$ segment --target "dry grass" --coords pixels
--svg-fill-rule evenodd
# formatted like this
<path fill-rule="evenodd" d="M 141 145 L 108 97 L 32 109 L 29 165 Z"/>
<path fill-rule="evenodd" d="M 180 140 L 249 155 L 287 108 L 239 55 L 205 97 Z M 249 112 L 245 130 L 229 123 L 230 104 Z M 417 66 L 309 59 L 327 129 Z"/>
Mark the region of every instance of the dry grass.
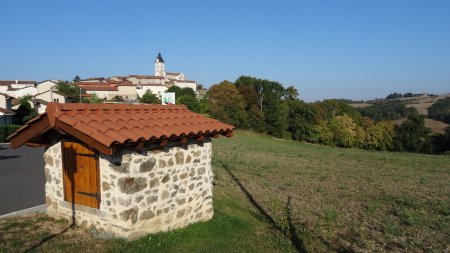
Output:
<path fill-rule="evenodd" d="M 446 131 L 444 130 L 450 125 L 443 122 L 427 118 L 425 118 L 425 127 L 427 127 L 431 129 L 433 133 L 437 133 L 442 134 Z M 406 119 L 407 118 L 404 118 L 400 119 L 392 121 L 393 124 L 398 125 L 402 124 Z"/>
<path fill-rule="evenodd" d="M 106 241 L 94 235 L 95 231 L 91 230 L 76 228 L 72 228 L 67 221 L 59 220 L 55 220 L 44 215 L 32 215 L 25 217 L 17 217 L 0 219 L 0 252 L 90 252 L 108 251 L 112 249 L 110 244 Z"/>
<path fill-rule="evenodd" d="M 220 166 L 230 169 L 246 187 L 255 199 L 285 231 L 289 229 L 286 206 L 290 196 L 292 219 L 298 237 L 304 244 L 307 251 L 314 252 L 343 251 L 388 251 L 395 252 L 409 250 L 417 251 L 442 252 L 450 245 L 448 234 L 450 227 L 450 157 L 382 152 L 375 152 L 353 149 L 343 149 L 298 143 L 287 141 L 251 136 L 244 133 L 231 141 L 220 139 L 215 146 L 216 161 Z"/>

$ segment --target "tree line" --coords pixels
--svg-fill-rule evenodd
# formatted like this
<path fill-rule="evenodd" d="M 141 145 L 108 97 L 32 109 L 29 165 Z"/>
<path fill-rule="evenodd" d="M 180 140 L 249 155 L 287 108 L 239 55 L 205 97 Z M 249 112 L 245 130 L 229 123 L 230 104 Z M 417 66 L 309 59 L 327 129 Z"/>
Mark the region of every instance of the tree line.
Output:
<path fill-rule="evenodd" d="M 279 82 L 260 79 L 253 77 L 241 76 L 234 82 L 224 81 L 211 87 L 207 92 L 208 110 L 211 116 L 242 129 L 252 129 L 259 132 L 264 132 L 276 137 L 342 147 L 357 147 L 372 150 L 383 150 L 407 152 L 436 153 L 443 153 L 450 150 L 450 129 L 446 130 L 445 134 L 434 134 L 424 124 L 424 116 L 418 114 L 414 109 L 410 109 L 396 103 L 376 107 L 360 111 L 355 109 L 343 100 L 327 100 L 311 103 L 306 103 L 298 98 L 298 91 L 292 86 L 285 88 Z M 409 117 L 401 125 L 397 126 L 386 120 L 405 116 Z M 393 110 L 396 114 L 388 114 Z"/>

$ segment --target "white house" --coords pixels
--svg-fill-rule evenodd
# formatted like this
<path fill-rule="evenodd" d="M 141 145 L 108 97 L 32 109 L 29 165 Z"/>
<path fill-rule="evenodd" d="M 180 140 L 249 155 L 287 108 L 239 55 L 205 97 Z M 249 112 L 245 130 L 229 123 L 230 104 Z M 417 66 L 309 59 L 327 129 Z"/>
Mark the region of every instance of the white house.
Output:
<path fill-rule="evenodd" d="M 53 102 L 66 103 L 66 99 L 67 97 L 63 94 L 57 91 L 55 91 L 51 89 L 48 90 L 41 93 L 39 93 L 34 96 L 34 99 L 39 99 L 48 102 Z"/>
<path fill-rule="evenodd" d="M 137 87 L 130 81 L 115 81 L 109 80 L 108 84 L 109 83 L 112 86 L 116 86 L 118 90 L 117 95 L 122 97 L 123 99 L 128 100 L 133 100 L 137 98 Z"/>
<path fill-rule="evenodd" d="M 174 85 L 179 87 L 182 88 L 190 88 L 194 90 L 194 93 L 197 89 L 197 83 L 194 81 L 188 80 L 184 80 L 180 81 L 176 80 L 174 81 Z"/>
<path fill-rule="evenodd" d="M 164 77 L 160 76 L 156 76 L 138 75 L 131 75 L 126 79 L 129 81 L 133 84 L 139 87 L 139 85 L 155 84 L 156 85 L 165 85 L 166 81 L 166 80 Z"/>
<path fill-rule="evenodd" d="M 37 93 L 41 93 L 49 90 L 53 88 L 57 85 L 57 81 L 55 80 L 46 80 L 41 82 L 36 85 L 37 87 Z"/>
<path fill-rule="evenodd" d="M 16 114 L 12 111 L 5 108 L 0 107 L 0 125 L 8 125 L 13 124 L 13 115 Z"/>
<path fill-rule="evenodd" d="M 5 94 L 9 87 L 10 88 L 16 89 L 31 86 L 35 87 L 36 81 L 31 81 L 13 80 L 0 80 L 0 92 Z"/>
<path fill-rule="evenodd" d="M 158 96 L 159 99 L 162 99 L 162 95 L 166 92 L 168 88 L 166 85 L 152 84 L 143 84 L 145 85 L 141 85 L 137 90 L 137 94 L 141 97 L 149 90 L 152 93 Z"/>
<path fill-rule="evenodd" d="M 17 88 L 12 88 L 13 87 L 9 86 L 5 93 L 13 97 L 17 98 L 29 95 L 33 96 L 37 94 L 37 88 L 34 86 L 28 86 Z"/>
<path fill-rule="evenodd" d="M 2 108 L 10 110 L 12 107 L 12 101 L 13 97 L 9 96 L 10 95 L 4 93 L 0 93 L 0 108 Z"/>
<path fill-rule="evenodd" d="M 119 95 L 117 86 L 103 85 L 79 85 L 79 87 L 83 89 L 87 94 L 94 94 L 101 99 L 106 100 L 110 100 Z"/>

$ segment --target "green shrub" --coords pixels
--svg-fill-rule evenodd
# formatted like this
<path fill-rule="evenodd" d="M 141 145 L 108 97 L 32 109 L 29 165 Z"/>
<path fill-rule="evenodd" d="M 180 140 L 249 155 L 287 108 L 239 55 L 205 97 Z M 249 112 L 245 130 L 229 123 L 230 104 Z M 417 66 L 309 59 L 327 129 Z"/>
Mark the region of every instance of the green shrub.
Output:
<path fill-rule="evenodd" d="M 0 126 L 0 143 L 2 142 L 6 142 L 7 137 L 14 133 L 17 129 L 21 127 L 20 125 L 8 125 L 4 126 Z"/>
<path fill-rule="evenodd" d="M 437 120 L 447 123 L 450 123 L 450 97 L 446 97 L 448 98 L 438 100 L 438 101 L 428 108 L 428 117 Z"/>

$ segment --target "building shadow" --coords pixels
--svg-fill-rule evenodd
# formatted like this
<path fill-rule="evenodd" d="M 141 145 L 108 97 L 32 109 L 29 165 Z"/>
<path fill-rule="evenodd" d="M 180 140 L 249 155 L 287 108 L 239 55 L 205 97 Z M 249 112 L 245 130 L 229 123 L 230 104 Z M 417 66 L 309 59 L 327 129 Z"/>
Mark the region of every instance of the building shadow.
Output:
<path fill-rule="evenodd" d="M 11 155 L 7 156 L 0 156 L 0 160 L 4 160 L 9 159 L 19 158 L 21 156 L 17 155 Z"/>
<path fill-rule="evenodd" d="M 55 238 L 64 234 L 68 231 L 75 226 L 76 222 L 75 203 L 75 184 L 74 175 L 77 169 L 77 158 L 73 159 L 69 159 L 69 156 L 76 154 L 76 150 L 71 147 L 63 150 L 63 169 L 67 175 L 70 181 L 71 185 L 70 191 L 71 195 L 71 203 L 72 215 L 70 223 L 68 227 L 64 229 L 59 233 L 50 235 L 46 237 L 41 240 L 36 244 L 30 248 L 23 252 L 29 253 L 27 252 L 34 252 L 38 248 L 47 242 Z M 68 170 L 69 166 L 73 166 L 72 169 Z M 72 164 L 66 164 L 70 162 Z"/>
<path fill-rule="evenodd" d="M 303 242 L 296 232 L 296 229 L 292 222 L 291 213 L 291 197 L 289 197 L 286 206 L 286 213 L 288 217 L 289 229 L 287 231 L 280 226 L 275 220 L 256 200 L 235 175 L 230 170 L 227 164 L 221 163 L 222 166 L 229 175 L 235 182 L 239 187 L 249 201 L 264 217 L 267 221 L 272 227 L 280 232 L 289 239 L 294 247 L 298 252 L 305 253 L 307 252 L 306 248 Z"/>
<path fill-rule="evenodd" d="M 24 251 L 24 253 L 35 252 L 35 250 L 44 244 L 48 241 L 49 241 L 59 236 L 64 234 L 65 233 L 75 225 L 73 223 L 66 228 L 64 229 L 60 232 L 56 234 L 53 234 L 49 236 L 42 239 L 41 241 L 30 248 Z"/>
<path fill-rule="evenodd" d="M 285 209 L 286 210 L 286 214 L 288 225 L 290 240 L 296 249 L 300 252 L 307 252 L 307 251 L 303 242 L 298 234 L 297 229 L 294 224 L 292 218 L 291 199 L 293 198 L 290 196 L 288 196 Z"/>

